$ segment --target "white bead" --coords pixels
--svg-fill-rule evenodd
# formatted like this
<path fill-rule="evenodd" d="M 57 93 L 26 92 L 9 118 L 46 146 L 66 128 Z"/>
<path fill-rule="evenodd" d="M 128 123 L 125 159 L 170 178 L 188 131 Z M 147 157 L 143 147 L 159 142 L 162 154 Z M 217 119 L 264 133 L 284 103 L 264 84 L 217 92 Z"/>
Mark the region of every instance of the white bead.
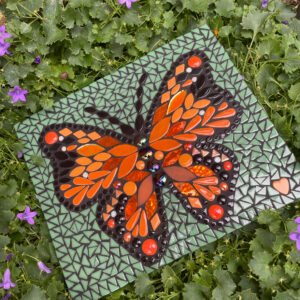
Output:
<path fill-rule="evenodd" d="M 63 136 L 59 136 L 59 141 L 63 141 L 64 139 L 64 137 Z"/>
<path fill-rule="evenodd" d="M 116 217 L 117 213 L 115 210 L 111 212 L 111 217 L 114 217 L 112 218 Z"/>
<path fill-rule="evenodd" d="M 215 157 L 214 160 L 216 163 L 220 163 L 221 162 L 221 158 L 218 156 L 219 157 Z"/>
<path fill-rule="evenodd" d="M 84 172 L 83 175 L 84 178 L 87 178 L 88 177 L 88 173 L 86 172 Z"/>
<path fill-rule="evenodd" d="M 200 110 L 199 115 L 203 116 L 205 113 L 205 111 L 204 110 Z"/>
<path fill-rule="evenodd" d="M 66 151 L 66 147 L 64 146 L 60 149 L 65 152 Z"/>
<path fill-rule="evenodd" d="M 197 77 L 193 77 L 192 80 L 192 82 L 196 82 L 197 81 Z"/>
<path fill-rule="evenodd" d="M 192 72 L 192 68 L 188 67 L 186 70 L 187 73 L 191 73 Z"/>

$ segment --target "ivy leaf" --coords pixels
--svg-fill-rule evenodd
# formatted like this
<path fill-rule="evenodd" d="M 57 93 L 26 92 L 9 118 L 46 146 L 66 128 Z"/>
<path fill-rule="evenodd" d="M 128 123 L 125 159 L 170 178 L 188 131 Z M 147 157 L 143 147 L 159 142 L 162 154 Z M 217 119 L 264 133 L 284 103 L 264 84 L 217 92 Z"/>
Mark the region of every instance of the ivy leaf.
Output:
<path fill-rule="evenodd" d="M 163 20 L 164 18 L 163 26 L 168 29 L 171 28 L 173 28 L 174 24 L 176 20 L 175 16 L 174 18 L 174 13 L 172 11 L 168 11 L 163 14 Z"/>
<path fill-rule="evenodd" d="M 200 0 L 202 1 L 196 0 L 181 0 L 182 4 L 183 4 L 183 8 L 187 9 L 191 11 L 199 13 L 203 12 L 207 12 L 208 8 L 208 7 L 211 2 L 210 0 Z"/>
<path fill-rule="evenodd" d="M 32 285 L 31 289 L 20 299 L 23 300 L 31 300 L 35 299 L 42 300 L 47 300 L 45 294 L 40 288 L 41 287 L 35 286 L 37 285 Z"/>
<path fill-rule="evenodd" d="M 256 275 L 261 279 L 265 279 L 272 275 L 269 264 L 272 260 L 272 255 L 269 253 L 265 251 L 260 251 L 259 254 L 255 255 L 254 258 L 251 259 L 249 263 L 249 266 L 252 272 Z"/>
<path fill-rule="evenodd" d="M 8 227 L 10 222 L 15 216 L 13 212 L 6 210 L 1 210 L 0 213 L 0 233 L 2 233 L 6 234 L 8 231 Z"/>
<path fill-rule="evenodd" d="M 26 78 L 27 75 L 32 71 L 32 67 L 28 65 L 24 64 L 16 65 L 18 64 L 6 64 L 5 68 L 4 66 L 3 74 L 7 83 L 11 86 L 19 85 L 19 80 L 22 79 Z"/>
<path fill-rule="evenodd" d="M 229 17 L 231 16 L 235 8 L 235 1 L 233 0 L 220 0 L 215 3 L 216 7 L 216 11 L 220 16 Z"/>
<path fill-rule="evenodd" d="M 288 94 L 291 99 L 296 101 L 300 101 L 300 82 L 297 83 L 291 86 L 289 90 L 288 89 Z M 299 124 L 300 122 L 300 118 L 298 122 Z"/>
<path fill-rule="evenodd" d="M 244 29 L 251 30 L 254 32 L 254 36 L 256 36 L 259 31 L 260 28 L 263 24 L 269 14 L 268 12 L 252 11 L 254 12 L 250 12 L 248 15 L 243 17 L 242 19 L 242 23 L 241 24 Z"/>
<path fill-rule="evenodd" d="M 183 293 L 183 300 L 197 300 L 208 299 L 203 295 L 202 290 L 199 284 L 192 282 L 191 283 L 187 283 L 183 286 L 185 287 L 185 291 Z"/>
<path fill-rule="evenodd" d="M 148 296 L 153 293 L 154 293 L 155 290 L 150 279 L 148 274 L 144 273 L 142 273 L 138 275 L 135 281 L 135 291 L 138 296 L 143 297 Z"/>
<path fill-rule="evenodd" d="M 268 210 L 267 210 L 260 212 L 260 213 L 257 219 L 260 224 L 264 224 L 269 226 L 271 232 L 276 234 L 277 233 L 279 232 L 281 225 L 281 219 L 280 215 L 278 211 Z"/>
<path fill-rule="evenodd" d="M 128 9 L 122 17 L 121 16 L 121 21 L 127 24 L 128 25 L 132 26 L 136 25 L 140 25 L 144 22 L 143 21 L 139 14 L 133 9 L 129 10 Z"/>
<path fill-rule="evenodd" d="M 236 287 L 235 283 L 232 279 L 229 272 L 225 270 L 220 270 L 220 269 L 214 271 L 214 275 L 216 279 L 217 285 L 212 292 L 213 298 L 217 300 L 220 300 L 229 299 L 229 297 L 234 291 Z"/>
<path fill-rule="evenodd" d="M 246 300 L 258 300 L 258 298 L 256 294 L 251 291 L 251 289 L 246 289 L 248 290 L 244 290 L 238 294 L 239 298 L 237 299 Z"/>
<path fill-rule="evenodd" d="M 180 287 L 182 284 L 181 280 L 178 277 L 174 271 L 170 266 L 165 266 L 162 271 L 162 275 L 161 276 L 164 287 L 167 290 L 171 289 L 175 287 Z"/>
<path fill-rule="evenodd" d="M 10 238 L 8 236 L 4 235 L 0 235 L 0 249 L 2 249 L 7 245 L 10 243 Z"/>
<path fill-rule="evenodd" d="M 133 37 L 131 35 L 123 33 L 118 33 L 115 35 L 115 39 L 116 43 L 121 44 L 119 45 L 124 45 L 129 43 L 132 42 Z"/>
<path fill-rule="evenodd" d="M 286 117 L 285 116 L 281 116 L 279 113 L 275 112 L 273 115 L 272 120 L 276 128 L 279 132 L 282 138 L 287 141 L 290 140 L 293 135 L 290 125 Z"/>

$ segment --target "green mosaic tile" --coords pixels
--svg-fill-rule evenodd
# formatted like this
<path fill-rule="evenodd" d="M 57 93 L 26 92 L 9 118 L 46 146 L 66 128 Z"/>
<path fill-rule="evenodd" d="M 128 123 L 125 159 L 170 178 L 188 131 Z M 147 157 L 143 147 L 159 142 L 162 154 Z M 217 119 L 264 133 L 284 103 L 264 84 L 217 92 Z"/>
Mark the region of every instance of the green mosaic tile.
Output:
<path fill-rule="evenodd" d="M 140 271 L 150 272 L 249 223 L 259 211 L 271 208 L 277 209 L 300 198 L 300 168 L 296 164 L 294 157 L 276 131 L 259 104 L 208 27 L 204 26 L 193 31 L 152 52 L 129 65 L 56 103 L 52 109 L 35 114 L 16 127 L 19 139 L 23 141 L 25 146 L 24 154 L 36 192 L 49 227 L 54 246 L 72 298 L 77 299 L 96 299 L 114 291 L 132 281 Z M 42 155 L 46 161 L 46 166 L 34 166 L 29 158 L 33 155 Z M 101 162 L 88 169 L 76 160 L 86 156 L 93 162 Z M 103 142 L 105 136 L 112 136 L 117 139 L 117 146 Z M 154 122 L 153 113 L 165 104 L 164 112 Z M 209 100 L 201 109 L 195 106 L 196 100 Z M 111 158 L 96 160 L 96 156 L 101 153 L 110 154 Z M 156 144 L 153 131 L 157 140 L 168 139 L 164 146 Z M 127 178 L 133 172 L 138 172 L 142 179 Z M 191 120 L 199 122 L 191 130 L 186 127 Z M 166 157 L 170 152 L 176 158 L 172 165 Z M 113 148 L 125 143 L 127 148 L 114 152 Z M 122 163 L 129 173 L 123 176 L 120 172 Z M 164 92 L 170 92 L 169 98 L 163 101 L 161 97 Z M 157 226 L 151 222 L 155 213 L 158 220 Z M 186 101 L 188 93 L 194 96 L 193 101 Z M 100 136 L 94 139 L 88 136 L 97 132 Z M 139 145 L 145 136 L 147 145 Z M 86 145 L 98 145 L 97 151 L 90 147 Z M 92 186 L 95 190 L 94 195 L 88 193 Z M 179 122 L 172 112 L 177 111 Z M 62 132 L 67 127 L 71 133 Z M 176 155 L 176 147 L 182 152 Z M 174 77 L 174 87 L 172 82 L 167 82 Z M 171 143 L 177 143 L 172 150 Z M 182 91 L 186 94 L 180 99 Z M 166 185 L 160 186 L 164 179 Z M 175 71 L 180 66 L 184 69 Z M 168 161 L 170 166 L 163 165 Z"/>

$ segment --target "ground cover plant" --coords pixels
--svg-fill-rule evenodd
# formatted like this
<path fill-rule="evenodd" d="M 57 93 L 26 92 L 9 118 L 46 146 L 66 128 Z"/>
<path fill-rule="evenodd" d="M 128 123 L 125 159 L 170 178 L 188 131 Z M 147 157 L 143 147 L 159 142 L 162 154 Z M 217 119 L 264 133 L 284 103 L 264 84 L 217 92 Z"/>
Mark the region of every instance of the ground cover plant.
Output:
<path fill-rule="evenodd" d="M 46 224 L 38 203 L 22 156 L 22 145 L 16 138 L 13 128 L 14 124 L 42 109 L 50 109 L 54 102 L 125 65 L 139 57 L 202 24 L 208 23 L 242 74 L 259 101 L 265 108 L 280 134 L 300 161 L 300 22 L 296 19 L 292 6 L 288 6 L 279 0 L 261 1 L 255 0 L 141 0 L 131 3 L 131 9 L 115 0 L 0 0 L 0 25 L 6 25 L 0 31 L 0 84 L 1 88 L 0 117 L 0 278 L 5 279 L 0 286 L 0 296 L 6 299 L 70 299 L 52 246 Z M 295 204 L 278 211 L 263 211 L 254 223 L 224 238 L 149 275 L 141 274 L 135 282 L 105 298 L 110 299 L 246 299 L 300 299 L 300 253 L 295 244 L 300 238 L 295 234 L 289 239 L 290 232 L 296 232 L 298 226 L 294 220 L 300 213 L 300 204 Z M 44 164 L 43 158 L 37 156 L 30 158 L 37 164 Z M 2 288 L 9 282 L 9 289 Z"/>

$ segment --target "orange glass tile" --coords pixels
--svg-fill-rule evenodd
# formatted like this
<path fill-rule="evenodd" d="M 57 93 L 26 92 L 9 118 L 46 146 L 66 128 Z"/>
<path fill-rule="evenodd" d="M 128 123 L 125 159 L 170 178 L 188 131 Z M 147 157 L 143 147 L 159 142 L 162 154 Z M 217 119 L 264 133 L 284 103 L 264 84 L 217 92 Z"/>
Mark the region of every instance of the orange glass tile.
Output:
<path fill-rule="evenodd" d="M 236 112 L 236 110 L 232 108 L 225 110 L 219 113 L 214 116 L 214 119 L 227 118 L 235 116 Z"/>
<path fill-rule="evenodd" d="M 89 138 L 93 140 L 97 140 L 97 139 L 101 138 L 101 135 L 94 131 L 94 132 L 89 133 L 88 136 Z"/>
<path fill-rule="evenodd" d="M 180 155 L 179 158 L 179 164 L 183 167 L 188 167 L 192 165 L 193 161 L 193 159 L 191 155 L 187 153 Z"/>
<path fill-rule="evenodd" d="M 94 183 L 94 182 L 86 178 L 81 177 L 77 177 L 73 179 L 73 183 L 76 185 L 93 185 Z"/>
<path fill-rule="evenodd" d="M 186 65 L 182 64 L 178 66 L 177 66 L 175 70 L 175 74 L 178 75 L 184 72 L 185 68 L 185 66 Z"/>
<path fill-rule="evenodd" d="M 100 169 L 102 167 L 103 163 L 101 162 L 95 162 L 91 164 L 87 167 L 87 171 L 90 172 L 96 171 Z"/>
<path fill-rule="evenodd" d="M 182 107 L 178 107 L 180 108 L 176 109 L 171 118 L 172 123 L 175 123 L 180 120 L 181 116 L 182 116 L 183 112 L 184 111 Z"/>
<path fill-rule="evenodd" d="M 146 164 L 145 163 L 143 160 L 138 160 L 140 161 L 137 161 L 135 166 L 138 170 L 142 170 L 145 169 Z"/>
<path fill-rule="evenodd" d="M 185 101 L 184 106 L 185 104 L 185 107 L 187 110 L 191 108 L 193 106 L 194 102 L 194 97 L 192 93 L 189 93 L 186 98 Z"/>
<path fill-rule="evenodd" d="M 71 145 L 67 147 L 67 151 L 72 151 L 77 148 L 77 145 Z"/>
<path fill-rule="evenodd" d="M 215 107 L 211 106 L 207 108 L 203 117 L 202 126 L 206 124 L 206 123 L 210 121 L 210 120 L 213 116 L 215 112 Z"/>
<path fill-rule="evenodd" d="M 212 127 L 215 128 L 228 128 L 230 125 L 230 121 L 225 119 L 226 120 L 223 120 L 213 121 L 206 124 L 206 126 Z"/>
<path fill-rule="evenodd" d="M 95 183 L 92 187 L 90 187 L 89 191 L 87 192 L 87 196 L 90 200 L 91 199 L 94 197 L 101 187 L 103 182 L 103 180 L 99 180 L 99 181 Z"/>
<path fill-rule="evenodd" d="M 138 155 L 138 153 L 136 152 L 124 158 L 120 165 L 118 173 L 118 178 L 121 178 L 129 174 L 133 169 L 134 168 L 137 161 Z"/>
<path fill-rule="evenodd" d="M 141 206 L 148 201 L 152 194 L 154 189 L 154 187 L 152 175 L 150 175 L 144 179 L 141 183 L 139 187 L 138 194 L 138 205 Z"/>
<path fill-rule="evenodd" d="M 139 235 L 142 237 L 144 237 L 148 235 L 148 223 L 146 214 L 144 210 L 143 210 L 141 214 L 139 228 Z"/>
<path fill-rule="evenodd" d="M 160 139 L 166 135 L 170 127 L 170 123 L 171 119 L 170 117 L 166 117 L 162 119 L 153 127 L 150 134 L 149 141 L 150 143 L 154 142 Z"/>
<path fill-rule="evenodd" d="M 70 189 L 64 193 L 64 197 L 68 199 L 72 197 L 78 193 L 86 187 L 82 186 L 77 186 L 75 187 Z"/>
<path fill-rule="evenodd" d="M 102 216 L 104 221 L 107 221 L 110 217 L 110 215 L 106 213 L 103 213 Z"/>
<path fill-rule="evenodd" d="M 197 115 L 191 119 L 187 125 L 184 131 L 185 132 L 187 132 L 193 129 L 198 125 L 199 125 L 202 119 L 200 115 Z"/>
<path fill-rule="evenodd" d="M 158 206 L 157 199 L 155 191 L 150 197 L 148 201 L 147 201 L 145 206 L 146 214 L 149 220 L 151 219 L 151 218 L 157 210 Z"/>
<path fill-rule="evenodd" d="M 168 103 L 166 103 L 162 105 L 156 109 L 154 115 L 153 114 L 153 119 L 152 123 L 153 125 L 155 124 L 166 116 L 167 109 L 168 105 Z"/>
<path fill-rule="evenodd" d="M 110 172 L 104 180 L 102 184 L 102 186 L 105 190 L 106 188 L 107 190 L 108 186 L 109 188 L 114 179 L 117 173 L 118 169 L 116 168 L 114 169 Z"/>
<path fill-rule="evenodd" d="M 212 128 L 196 128 L 198 129 L 194 129 L 189 132 L 194 133 L 198 135 L 209 136 L 213 135 L 214 133 L 214 129 Z"/>
<path fill-rule="evenodd" d="M 226 102 L 224 102 L 219 106 L 218 111 L 221 111 L 227 108 L 228 107 L 228 103 Z"/>
<path fill-rule="evenodd" d="M 164 166 L 169 166 L 175 164 L 177 162 L 182 151 L 182 149 L 178 149 L 178 150 L 173 151 L 167 154 L 164 160 L 163 165 Z"/>
<path fill-rule="evenodd" d="M 183 167 L 177 166 L 169 166 L 163 168 L 164 172 L 174 181 L 181 182 L 189 182 L 197 178 L 195 174 L 188 169 Z"/>
<path fill-rule="evenodd" d="M 182 119 L 186 119 L 187 120 L 192 118 L 198 114 L 199 110 L 200 109 L 193 108 L 188 110 L 184 113 L 183 112 Z"/>
<path fill-rule="evenodd" d="M 132 232 L 132 235 L 135 237 L 137 237 L 139 233 L 139 227 L 137 224 L 136 226 Z"/>
<path fill-rule="evenodd" d="M 111 156 L 111 154 L 104 152 L 98 154 L 95 156 L 94 155 L 94 160 L 99 161 L 107 161 Z"/>
<path fill-rule="evenodd" d="M 209 189 L 216 195 L 220 195 L 221 194 L 221 190 L 217 187 L 213 186 L 209 186 Z"/>
<path fill-rule="evenodd" d="M 131 216 L 126 225 L 126 229 L 131 232 L 137 223 L 139 219 L 141 211 L 141 208 L 139 208 L 139 209 L 135 211 L 135 213 Z"/>
<path fill-rule="evenodd" d="M 178 84 L 177 85 L 173 87 L 171 91 L 171 95 L 173 95 L 177 93 L 180 89 L 181 85 L 179 84 Z"/>
<path fill-rule="evenodd" d="M 199 199 L 200 198 L 192 197 L 188 197 L 188 200 L 190 204 L 193 208 L 202 208 L 202 205 Z"/>
<path fill-rule="evenodd" d="M 88 157 L 93 156 L 104 150 L 104 148 L 99 145 L 95 144 L 90 144 L 81 146 L 77 149 L 77 153 L 83 156 L 84 156 Z"/>
<path fill-rule="evenodd" d="M 86 134 L 84 131 L 80 130 L 79 130 L 74 133 L 72 134 L 79 139 L 87 135 Z"/>
<path fill-rule="evenodd" d="M 150 144 L 151 147 L 156 150 L 165 151 L 171 151 L 176 149 L 180 147 L 182 145 L 179 142 L 172 139 L 162 139 L 164 140 L 159 140 L 155 142 Z"/>
<path fill-rule="evenodd" d="M 110 204 L 106 204 L 106 212 L 109 213 L 113 210 L 113 208 Z"/>
<path fill-rule="evenodd" d="M 128 201 L 125 207 L 125 219 L 128 220 L 129 220 L 129 219 L 137 209 L 137 199 L 136 195 L 135 195 L 131 197 Z"/>
<path fill-rule="evenodd" d="M 76 177 L 80 175 L 85 171 L 85 167 L 83 166 L 77 166 L 79 167 L 75 167 L 69 174 L 70 177 Z"/>
<path fill-rule="evenodd" d="M 88 138 L 82 138 L 78 140 L 78 143 L 82 144 L 86 144 L 90 142 L 91 140 Z"/>
<path fill-rule="evenodd" d="M 182 141 L 186 141 L 190 142 L 195 141 L 197 140 L 197 136 L 196 134 L 188 133 L 184 133 L 186 134 L 175 135 L 174 138 L 175 138 Z"/>
<path fill-rule="evenodd" d="M 168 137 L 173 136 L 181 132 L 182 132 L 185 127 L 186 123 L 185 121 L 181 121 L 183 122 L 178 122 L 172 125 L 168 132 L 166 136 Z"/>
<path fill-rule="evenodd" d="M 69 184 L 64 184 L 60 186 L 60 190 L 63 191 L 64 191 L 70 188 L 72 186 Z"/>
<path fill-rule="evenodd" d="M 113 158 L 108 159 L 104 164 L 102 167 L 102 170 L 111 170 L 117 167 L 121 164 L 122 158 L 115 158 L 111 157 Z"/>
<path fill-rule="evenodd" d="M 160 219 L 158 214 L 156 213 L 153 217 L 150 222 L 151 222 L 152 229 L 155 231 L 159 226 L 161 223 Z"/>
<path fill-rule="evenodd" d="M 167 111 L 167 115 L 168 115 L 173 112 L 178 108 L 181 107 L 185 99 L 186 95 L 186 91 L 184 90 L 181 91 L 177 93 L 177 94 L 173 96 L 169 103 Z"/>
<path fill-rule="evenodd" d="M 196 175 L 200 177 L 211 176 L 215 175 L 213 171 L 209 168 L 205 166 L 201 165 L 197 165 L 189 167 L 190 172 L 191 171 Z"/>
<path fill-rule="evenodd" d="M 117 157 L 122 157 L 127 156 L 137 151 L 137 147 L 129 144 L 121 144 L 123 145 L 118 145 L 110 149 L 108 152 L 113 155 Z"/>
<path fill-rule="evenodd" d="M 71 130 L 67 128 L 64 128 L 58 132 L 65 137 L 70 135 L 72 132 Z"/>
<path fill-rule="evenodd" d="M 168 91 L 162 95 L 161 99 L 161 103 L 165 103 L 165 102 L 169 101 L 170 97 L 171 97 L 170 92 L 171 91 Z"/>
<path fill-rule="evenodd" d="M 168 80 L 167 85 L 169 90 L 175 86 L 176 82 L 176 78 L 174 77 L 172 77 L 172 78 Z"/>
<path fill-rule="evenodd" d="M 203 185 L 217 185 L 219 181 L 217 177 L 213 176 L 211 177 L 207 177 L 199 178 L 193 181 L 195 183 Z"/>
<path fill-rule="evenodd" d="M 74 197 L 73 201 L 72 201 L 75 206 L 81 205 L 80 204 L 84 199 L 85 196 L 87 192 L 89 187 L 86 187 L 81 191 Z"/>
<path fill-rule="evenodd" d="M 137 189 L 137 187 L 136 183 L 132 181 L 129 181 L 125 183 L 123 187 L 123 190 L 125 194 L 130 196 L 136 193 Z"/>
<path fill-rule="evenodd" d="M 112 205 L 115 206 L 118 202 L 118 200 L 117 199 L 113 197 L 111 201 Z"/>
<path fill-rule="evenodd" d="M 208 189 L 200 185 L 196 184 L 194 184 L 194 186 L 197 190 L 205 199 L 209 201 L 213 201 L 215 199 L 215 195 Z"/>
<path fill-rule="evenodd" d="M 76 159 L 76 163 L 83 166 L 86 165 L 88 165 L 92 163 L 92 160 L 86 157 L 80 157 Z"/>
<path fill-rule="evenodd" d="M 193 105 L 193 107 L 200 109 L 203 108 L 207 107 L 211 102 L 212 101 L 205 99 L 201 99 L 203 100 L 196 101 Z"/>
<path fill-rule="evenodd" d="M 110 172 L 111 171 L 104 170 L 102 171 L 91 172 L 88 176 L 89 179 L 91 180 L 95 180 L 103 177 L 109 174 Z"/>
<path fill-rule="evenodd" d="M 196 196 L 200 195 L 198 193 L 193 186 L 189 183 L 185 183 L 175 182 L 174 184 L 175 186 L 183 195 L 188 196 Z"/>
<path fill-rule="evenodd" d="M 130 181 L 137 182 L 141 181 L 149 175 L 149 173 L 145 171 L 135 171 L 137 170 L 133 171 L 124 178 L 126 181 Z"/>
<path fill-rule="evenodd" d="M 182 86 L 185 87 L 186 87 L 192 84 L 194 82 L 190 79 L 186 81 L 185 81 Z"/>
<path fill-rule="evenodd" d="M 121 143 L 120 141 L 112 137 L 108 136 L 105 136 L 103 137 L 98 140 L 97 139 L 97 143 L 104 147 L 109 148 Z"/>

